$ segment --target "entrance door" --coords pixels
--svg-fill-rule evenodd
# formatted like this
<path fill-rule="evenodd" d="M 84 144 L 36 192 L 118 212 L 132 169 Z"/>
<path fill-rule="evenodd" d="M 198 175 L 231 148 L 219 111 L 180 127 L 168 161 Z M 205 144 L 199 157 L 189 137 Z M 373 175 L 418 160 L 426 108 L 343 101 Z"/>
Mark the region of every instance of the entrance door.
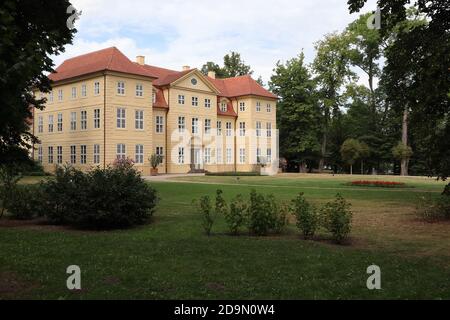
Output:
<path fill-rule="evenodd" d="M 197 148 L 194 148 L 193 153 L 194 167 L 196 170 L 200 170 L 203 169 L 203 165 L 201 153 L 201 149 Z"/>

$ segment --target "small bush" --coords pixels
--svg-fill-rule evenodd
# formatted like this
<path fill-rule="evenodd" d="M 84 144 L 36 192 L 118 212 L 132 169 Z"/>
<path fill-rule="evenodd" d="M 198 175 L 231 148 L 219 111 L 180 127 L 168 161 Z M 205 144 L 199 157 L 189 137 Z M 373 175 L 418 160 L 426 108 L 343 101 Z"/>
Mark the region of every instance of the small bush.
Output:
<path fill-rule="evenodd" d="M 227 224 L 229 230 L 233 235 L 237 235 L 241 226 L 245 224 L 245 213 L 247 209 L 247 202 L 243 199 L 242 195 L 237 195 L 230 204 L 230 209 L 226 212 L 225 216 L 225 220 Z"/>
<path fill-rule="evenodd" d="M 417 211 L 420 217 L 426 221 L 431 222 L 450 219 L 450 196 L 446 195 L 440 195 L 438 198 L 424 197 L 421 200 L 418 206 Z"/>
<path fill-rule="evenodd" d="M 306 201 L 303 193 L 300 193 L 292 202 L 291 210 L 297 221 L 296 224 L 298 228 L 303 235 L 304 239 L 312 238 L 319 226 L 319 217 L 316 208 Z"/>
<path fill-rule="evenodd" d="M 6 208 L 8 212 L 14 219 L 23 220 L 30 220 L 42 214 L 40 210 L 43 197 L 42 193 L 42 189 L 40 185 L 18 185 L 14 190 Z"/>
<path fill-rule="evenodd" d="M 223 193 L 223 191 L 219 189 L 220 190 L 216 190 L 215 209 L 215 213 L 220 216 L 225 215 L 228 211 L 228 207 L 225 200 L 222 195 Z"/>
<path fill-rule="evenodd" d="M 210 236 L 213 224 L 214 224 L 213 210 L 209 196 L 204 196 L 200 198 L 199 206 L 202 217 L 202 225 L 206 234 Z"/>
<path fill-rule="evenodd" d="M 339 194 L 337 194 L 336 198 L 333 202 L 329 202 L 324 205 L 321 210 L 323 226 L 332 234 L 334 241 L 338 243 L 342 243 L 348 236 L 351 230 L 352 217 L 352 213 L 350 210 L 350 204 Z"/>
<path fill-rule="evenodd" d="M 46 215 L 50 222 L 58 224 L 67 224 L 85 228 L 104 229 L 123 228 L 143 224 L 149 220 L 152 215 L 158 200 L 155 190 L 146 183 L 132 165 L 124 162 L 105 169 L 96 168 L 86 173 L 69 166 L 57 168 L 54 179 L 42 184 L 45 195 L 45 207 Z"/>
<path fill-rule="evenodd" d="M 247 225 L 250 232 L 256 235 L 261 236 L 267 235 L 271 231 L 276 233 L 280 233 L 287 223 L 287 214 L 286 210 L 280 210 L 280 207 L 277 203 L 273 195 L 266 196 L 259 194 L 253 189 L 250 195 L 250 201 L 247 210 Z"/>
<path fill-rule="evenodd" d="M 276 213 L 278 213 L 274 216 L 273 225 L 273 229 L 274 233 L 279 234 L 281 234 L 284 230 L 288 223 L 289 208 L 286 204 L 282 204 L 278 206 L 277 205 L 277 209 Z"/>

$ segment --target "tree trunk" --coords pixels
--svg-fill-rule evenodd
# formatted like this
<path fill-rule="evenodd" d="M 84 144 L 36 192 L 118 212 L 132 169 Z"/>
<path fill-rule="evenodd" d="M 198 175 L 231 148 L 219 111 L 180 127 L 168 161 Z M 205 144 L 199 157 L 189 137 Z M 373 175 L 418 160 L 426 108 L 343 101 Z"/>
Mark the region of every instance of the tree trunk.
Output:
<path fill-rule="evenodd" d="M 350 165 L 350 175 L 353 175 L 353 172 L 352 167 L 354 166 Z"/>
<path fill-rule="evenodd" d="M 408 146 L 408 107 L 405 107 L 403 114 L 402 127 L 402 141 L 403 145 Z M 404 158 L 402 159 L 401 160 L 401 176 L 408 176 L 408 168 L 409 160 L 408 158 Z"/>
<path fill-rule="evenodd" d="M 302 173 L 307 173 L 306 163 L 305 162 L 301 162 L 300 166 L 299 167 L 299 172 Z"/>

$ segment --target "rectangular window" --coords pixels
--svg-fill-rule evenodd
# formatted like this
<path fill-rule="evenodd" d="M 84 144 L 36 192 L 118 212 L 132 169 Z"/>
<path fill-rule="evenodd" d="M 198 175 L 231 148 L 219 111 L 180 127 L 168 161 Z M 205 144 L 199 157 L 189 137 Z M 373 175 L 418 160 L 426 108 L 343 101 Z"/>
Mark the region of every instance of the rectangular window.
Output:
<path fill-rule="evenodd" d="M 261 102 L 256 102 L 256 111 L 259 112 L 261 111 Z"/>
<path fill-rule="evenodd" d="M 268 164 L 270 164 L 272 161 L 272 151 L 269 147 L 269 149 L 267 149 L 267 159 L 266 159 Z"/>
<path fill-rule="evenodd" d="M 211 108 L 211 100 L 209 99 L 205 99 L 205 108 Z"/>
<path fill-rule="evenodd" d="M 239 110 L 242 112 L 246 111 L 245 110 L 245 102 L 240 102 L 239 105 Z"/>
<path fill-rule="evenodd" d="M 178 102 L 180 105 L 184 105 L 185 103 L 185 96 L 183 95 L 178 95 Z"/>
<path fill-rule="evenodd" d="M 139 97 L 143 97 L 143 85 L 141 84 L 136 84 L 136 96 Z"/>
<path fill-rule="evenodd" d="M 198 134 L 198 118 L 192 118 L 192 134 Z"/>
<path fill-rule="evenodd" d="M 245 148 L 240 148 L 240 163 L 245 163 L 246 159 L 245 158 Z"/>
<path fill-rule="evenodd" d="M 271 112 L 271 104 L 267 104 L 266 108 L 267 112 Z"/>
<path fill-rule="evenodd" d="M 178 119 L 178 130 L 180 134 L 183 134 L 185 131 L 185 117 L 183 116 L 179 116 Z"/>
<path fill-rule="evenodd" d="M 211 120 L 209 119 L 205 119 L 204 126 L 204 130 L 205 134 L 210 134 L 211 132 Z"/>
<path fill-rule="evenodd" d="M 256 122 L 256 136 L 259 137 L 261 136 L 261 132 L 262 126 L 261 122 L 257 121 L 259 122 Z"/>
<path fill-rule="evenodd" d="M 125 83 L 122 81 L 118 81 L 117 84 L 117 94 L 120 95 L 124 95 L 125 93 Z"/>
<path fill-rule="evenodd" d="M 62 113 L 58 113 L 57 118 L 57 128 L 60 133 L 63 129 L 63 115 Z"/>
<path fill-rule="evenodd" d="M 204 154 L 204 160 L 205 164 L 207 164 L 211 163 L 211 148 L 205 148 L 204 151 L 205 151 Z"/>
<path fill-rule="evenodd" d="M 156 155 L 160 156 L 164 156 L 163 149 L 163 147 L 161 146 L 157 146 L 156 149 Z"/>
<path fill-rule="evenodd" d="M 198 97 L 192 97 L 192 106 L 198 106 Z"/>
<path fill-rule="evenodd" d="M 57 162 L 58 164 L 62 164 L 63 160 L 63 147 L 61 146 L 57 146 Z"/>
<path fill-rule="evenodd" d="M 82 164 L 86 164 L 87 162 L 87 146 L 85 145 L 81 145 L 80 148 L 80 163 Z"/>
<path fill-rule="evenodd" d="M 232 134 L 232 123 L 230 122 L 226 122 L 226 136 L 231 136 Z"/>
<path fill-rule="evenodd" d="M 86 84 L 83 84 L 81 88 L 82 88 L 81 91 L 81 93 L 82 97 L 86 97 L 87 95 L 87 88 Z"/>
<path fill-rule="evenodd" d="M 245 122 L 241 122 L 239 123 L 240 127 L 240 131 L 238 132 L 240 132 L 240 136 L 245 136 Z"/>
<path fill-rule="evenodd" d="M 164 127 L 163 120 L 164 122 L 163 116 L 156 116 L 156 133 L 163 133 L 164 129 Z"/>
<path fill-rule="evenodd" d="M 142 110 L 136 110 L 135 113 L 135 129 L 142 130 L 144 129 L 144 111 Z"/>
<path fill-rule="evenodd" d="M 140 144 L 139 144 L 135 146 L 135 163 L 142 164 L 144 163 L 144 146 Z"/>
<path fill-rule="evenodd" d="M 118 159 L 126 159 L 126 145 L 124 144 L 117 144 L 116 157 Z"/>
<path fill-rule="evenodd" d="M 49 132 L 53 132 L 54 128 L 54 117 L 53 115 L 49 115 L 48 118 L 48 130 Z"/>
<path fill-rule="evenodd" d="M 152 103 L 155 104 L 156 102 L 156 93 L 154 92 L 152 92 Z"/>
<path fill-rule="evenodd" d="M 271 137 L 272 135 L 272 128 L 271 123 L 266 123 L 266 131 L 267 137 Z"/>
<path fill-rule="evenodd" d="M 223 112 L 227 112 L 228 109 L 227 104 L 226 102 L 222 102 L 220 106 L 220 110 Z"/>
<path fill-rule="evenodd" d="M 94 95 L 99 95 L 100 93 L 100 84 L 99 82 L 95 82 L 94 85 Z"/>
<path fill-rule="evenodd" d="M 54 160 L 53 150 L 53 146 L 49 146 L 48 149 L 48 162 L 49 164 L 53 164 Z"/>
<path fill-rule="evenodd" d="M 217 149 L 216 147 L 216 163 L 221 164 L 222 164 L 223 159 L 222 158 L 222 148 L 218 147 Z"/>
<path fill-rule="evenodd" d="M 73 100 L 74 99 L 77 97 L 77 89 L 76 87 L 72 87 L 71 94 L 72 92 L 71 96 Z"/>
<path fill-rule="evenodd" d="M 117 108 L 117 128 L 126 128 L 126 110 L 123 108 Z"/>
<path fill-rule="evenodd" d="M 178 150 L 178 164 L 184 164 L 185 159 L 184 158 L 184 149 L 183 147 L 179 147 Z"/>
<path fill-rule="evenodd" d="M 50 91 L 49 96 L 49 101 L 52 102 L 54 101 L 54 95 L 53 91 Z"/>
<path fill-rule="evenodd" d="M 94 148 L 93 157 L 94 164 L 99 164 L 100 162 L 100 145 L 98 144 L 94 144 Z"/>
<path fill-rule="evenodd" d="M 71 147 L 70 145 L 70 160 L 71 164 L 76 164 L 76 146 L 72 145 Z"/>
<path fill-rule="evenodd" d="M 38 133 L 42 133 L 43 131 L 43 118 L 44 117 L 40 116 L 38 118 Z"/>
<path fill-rule="evenodd" d="M 64 90 L 60 89 L 58 91 L 58 100 L 61 101 L 63 100 L 63 91 Z"/>
<path fill-rule="evenodd" d="M 226 151 L 226 160 L 227 164 L 231 164 L 232 162 L 232 150 L 231 148 L 227 148 Z"/>
<path fill-rule="evenodd" d="M 100 128 L 100 109 L 94 109 L 94 128 L 96 129 Z"/>
<path fill-rule="evenodd" d="M 262 161 L 261 156 L 261 149 L 259 148 L 258 147 L 256 151 L 256 155 L 257 163 L 260 164 L 262 162 L 261 159 Z"/>
<path fill-rule="evenodd" d="M 217 136 L 221 136 L 222 134 L 222 123 L 221 121 L 217 121 Z"/>
<path fill-rule="evenodd" d="M 43 149 L 42 145 L 39 145 L 38 148 L 38 162 L 41 163 L 43 162 Z"/>
<path fill-rule="evenodd" d="M 86 110 L 82 110 L 80 115 L 81 130 L 86 130 L 87 128 L 87 112 Z"/>
<path fill-rule="evenodd" d="M 77 113 L 75 112 L 71 112 L 70 121 L 70 129 L 73 130 L 71 131 L 76 130 L 77 118 Z"/>

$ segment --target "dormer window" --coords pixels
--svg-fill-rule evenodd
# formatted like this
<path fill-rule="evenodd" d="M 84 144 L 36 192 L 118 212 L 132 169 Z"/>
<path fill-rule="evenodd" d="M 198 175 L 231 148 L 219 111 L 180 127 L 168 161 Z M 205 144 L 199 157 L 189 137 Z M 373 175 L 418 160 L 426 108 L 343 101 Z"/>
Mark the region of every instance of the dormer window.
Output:
<path fill-rule="evenodd" d="M 226 102 L 222 102 L 220 108 L 221 111 L 223 112 L 227 112 L 227 104 Z"/>
<path fill-rule="evenodd" d="M 155 104 L 156 102 L 156 93 L 154 90 L 152 93 L 152 103 Z"/>

